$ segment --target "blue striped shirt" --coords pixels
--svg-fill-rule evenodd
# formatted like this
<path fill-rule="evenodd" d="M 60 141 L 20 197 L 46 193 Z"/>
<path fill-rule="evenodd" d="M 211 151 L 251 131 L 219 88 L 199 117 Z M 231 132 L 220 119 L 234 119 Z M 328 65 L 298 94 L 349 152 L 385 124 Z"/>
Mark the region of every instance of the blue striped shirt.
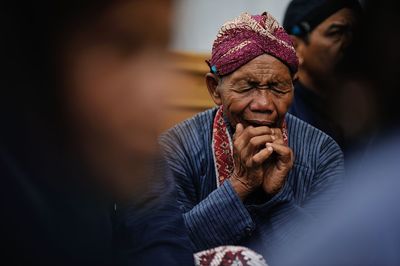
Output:
<path fill-rule="evenodd" d="M 175 177 L 178 191 L 178 201 L 183 212 L 184 220 L 192 242 L 196 250 L 201 250 L 221 245 L 233 244 L 248 246 L 257 250 L 251 243 L 261 243 L 263 250 L 269 246 L 282 244 L 296 234 L 297 228 L 293 220 L 313 218 L 324 203 L 332 198 L 333 188 L 337 188 L 344 170 L 343 156 L 341 150 L 334 140 L 324 133 L 290 114 L 285 115 L 288 129 L 288 143 L 294 152 L 295 158 L 294 166 L 288 174 L 286 183 L 279 193 L 270 198 L 264 193 L 260 191 L 256 192 L 244 201 L 240 199 L 234 190 L 229 180 L 217 187 L 216 176 L 212 151 L 212 127 L 215 114 L 217 109 L 213 108 L 198 114 L 192 118 L 177 125 L 162 135 L 160 141 L 167 161 Z"/>

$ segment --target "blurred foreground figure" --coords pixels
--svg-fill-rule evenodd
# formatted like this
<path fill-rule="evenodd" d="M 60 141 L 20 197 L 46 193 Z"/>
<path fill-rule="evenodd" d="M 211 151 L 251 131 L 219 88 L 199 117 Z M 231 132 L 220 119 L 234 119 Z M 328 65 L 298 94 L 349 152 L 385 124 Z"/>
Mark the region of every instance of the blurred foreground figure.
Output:
<path fill-rule="evenodd" d="M 297 70 L 298 61 L 289 37 L 275 19 L 266 12 L 260 15 L 252 15 L 245 13 L 223 25 L 214 43 L 211 60 L 209 61 L 210 71 L 205 77 L 210 95 L 218 107 L 203 112 L 169 130 L 161 139 L 168 163 L 175 177 L 178 188 L 179 198 L 186 226 L 196 251 L 220 245 L 238 244 L 254 248 L 258 251 L 270 251 L 274 246 L 284 245 L 298 234 L 297 227 L 292 227 L 288 230 L 281 230 L 295 221 L 312 219 L 320 207 L 330 200 L 333 191 L 340 182 L 340 176 L 343 172 L 343 157 L 339 147 L 332 138 L 308 124 L 287 113 L 293 97 L 293 78 Z M 310 200 L 318 196 L 326 199 L 310 205 Z"/>
<path fill-rule="evenodd" d="M 335 66 L 342 56 L 344 50 L 350 42 L 352 37 L 358 14 L 361 8 L 357 0 L 294 0 L 290 2 L 285 14 L 283 26 L 293 39 L 299 61 L 298 79 L 295 83 L 294 100 L 289 112 L 316 127 L 331 136 L 340 145 L 344 147 L 345 143 L 343 130 L 335 120 L 329 105 L 330 94 L 335 92 L 336 88 L 331 83 L 335 81 L 334 74 Z"/>
<path fill-rule="evenodd" d="M 346 119 L 344 128 L 361 138 L 372 131 L 377 132 L 376 137 L 364 156 L 356 155 L 348 164 L 350 170 L 348 174 L 351 181 L 344 194 L 340 195 L 341 200 L 331 208 L 324 218 L 307 231 L 307 237 L 275 252 L 271 265 L 308 265 L 400 265 L 400 209 L 398 205 L 400 201 L 400 113 L 398 103 L 400 92 L 399 67 L 400 51 L 398 46 L 400 35 L 400 19 L 398 15 L 400 2 L 391 0 L 376 0 L 366 2 L 366 14 L 360 33 L 355 35 L 355 39 L 343 62 L 343 75 L 337 77 L 346 85 L 335 100 L 352 106 L 339 105 L 335 113 Z"/>
<path fill-rule="evenodd" d="M 1 264 L 17 265 L 193 265 L 193 256 L 180 211 L 176 205 L 175 186 L 158 157 L 157 124 L 161 119 L 160 102 L 169 80 L 162 59 L 168 40 L 170 2 L 161 0 L 139 1 L 88 1 L 9 1 L 2 6 L 1 17 L 3 75 L 1 92 L 0 173 L 1 178 L 0 195 L 2 218 L 0 224 Z"/>

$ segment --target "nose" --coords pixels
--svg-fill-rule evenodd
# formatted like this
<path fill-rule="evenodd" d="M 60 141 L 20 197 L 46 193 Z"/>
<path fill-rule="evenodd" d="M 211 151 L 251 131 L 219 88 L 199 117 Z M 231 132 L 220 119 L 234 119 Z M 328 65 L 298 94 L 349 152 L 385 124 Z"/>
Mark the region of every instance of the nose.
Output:
<path fill-rule="evenodd" d="M 273 113 L 274 109 L 274 106 L 272 96 L 270 91 L 265 89 L 261 89 L 263 90 L 257 90 L 257 91 L 254 95 L 252 101 L 250 105 L 250 110 L 254 112 L 265 113 Z"/>

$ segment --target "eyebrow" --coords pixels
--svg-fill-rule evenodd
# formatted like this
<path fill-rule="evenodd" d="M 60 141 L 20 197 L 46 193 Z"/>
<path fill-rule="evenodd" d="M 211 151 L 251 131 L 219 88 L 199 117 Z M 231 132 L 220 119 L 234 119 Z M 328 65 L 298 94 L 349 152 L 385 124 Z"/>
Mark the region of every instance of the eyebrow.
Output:
<path fill-rule="evenodd" d="M 255 80 L 251 78 L 244 78 L 246 79 L 242 79 L 235 82 L 241 84 L 245 83 L 249 85 L 260 87 L 269 87 L 273 85 L 278 85 L 289 86 L 293 84 L 292 81 L 293 80 L 286 80 L 273 78 L 269 80 L 266 84 L 262 84 L 258 81 Z"/>
<path fill-rule="evenodd" d="M 329 30 L 336 28 L 347 28 L 351 27 L 351 23 L 346 21 L 347 22 L 337 21 L 334 22 L 326 29 Z"/>
<path fill-rule="evenodd" d="M 263 84 L 257 80 L 252 77 L 250 77 L 244 80 L 245 81 L 248 83 L 256 84 L 262 86 L 267 86 L 272 83 L 285 84 L 290 84 L 291 82 L 291 80 L 287 80 L 285 79 L 279 78 L 275 75 L 271 75 L 273 76 L 264 84 Z"/>

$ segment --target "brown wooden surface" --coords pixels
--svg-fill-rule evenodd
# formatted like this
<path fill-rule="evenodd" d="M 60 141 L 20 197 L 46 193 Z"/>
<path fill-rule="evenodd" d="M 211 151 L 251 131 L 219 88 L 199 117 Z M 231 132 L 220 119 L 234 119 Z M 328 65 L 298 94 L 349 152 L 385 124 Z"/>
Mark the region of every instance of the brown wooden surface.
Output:
<path fill-rule="evenodd" d="M 177 71 L 184 81 L 181 86 L 174 88 L 168 93 L 167 106 L 165 109 L 165 120 L 161 127 L 161 132 L 184 120 L 191 117 L 196 114 L 214 106 L 214 104 L 208 93 L 204 78 L 209 69 L 205 61 L 210 56 L 207 54 L 198 54 L 175 52 L 171 52 L 170 57 L 171 67 L 176 71 Z"/>

